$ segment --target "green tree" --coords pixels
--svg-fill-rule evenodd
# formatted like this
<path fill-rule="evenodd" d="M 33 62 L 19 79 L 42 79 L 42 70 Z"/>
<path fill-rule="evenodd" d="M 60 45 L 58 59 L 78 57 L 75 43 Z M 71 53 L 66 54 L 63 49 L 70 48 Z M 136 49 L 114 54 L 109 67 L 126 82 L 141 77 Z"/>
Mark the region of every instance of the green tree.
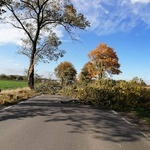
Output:
<path fill-rule="evenodd" d="M 0 79 L 7 79 L 7 75 L 3 74 L 1 74 L 0 77 Z"/>
<path fill-rule="evenodd" d="M 9 75 L 6 77 L 10 80 L 16 80 L 16 76 L 14 75 Z"/>
<path fill-rule="evenodd" d="M 75 78 L 77 73 L 73 65 L 72 64 L 72 63 L 65 61 L 66 62 L 61 62 L 55 69 L 55 73 L 58 78 L 60 79 L 62 87 L 64 84 L 65 82 L 65 84 L 69 81 L 73 81 Z"/>
<path fill-rule="evenodd" d="M 64 55 L 65 51 L 58 48 L 61 43 L 61 42 L 57 36 L 54 32 L 54 28 L 61 26 L 68 32 L 72 39 L 74 34 L 73 35 L 72 28 L 86 29 L 85 28 L 90 24 L 83 15 L 83 14 L 77 12 L 70 0 L 30 0 L 14 0 L 10 3 L 9 4 L 10 0 L 6 0 L 4 1 L 3 1 L 8 10 L 10 11 L 9 14 L 11 14 L 9 19 L 10 19 L 9 23 L 11 23 L 14 27 L 24 31 L 26 38 L 22 40 L 23 42 L 22 50 L 20 50 L 20 53 L 25 55 L 29 57 L 30 63 L 28 71 L 28 84 L 31 89 L 34 89 L 34 67 L 36 62 L 40 61 L 47 62 L 52 60 L 56 60 Z"/>
<path fill-rule="evenodd" d="M 17 76 L 17 78 L 15 79 L 19 80 L 23 80 L 23 76 Z"/>

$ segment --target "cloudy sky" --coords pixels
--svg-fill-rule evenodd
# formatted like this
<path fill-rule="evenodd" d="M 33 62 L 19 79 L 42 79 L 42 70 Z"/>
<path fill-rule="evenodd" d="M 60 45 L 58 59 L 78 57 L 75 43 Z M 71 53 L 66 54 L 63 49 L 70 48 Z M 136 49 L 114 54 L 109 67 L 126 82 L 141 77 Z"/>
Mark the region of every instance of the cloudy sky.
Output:
<path fill-rule="evenodd" d="M 86 0 L 73 0 L 73 2 L 78 11 L 84 14 L 91 23 L 91 27 L 86 29 L 86 31 L 75 31 L 81 41 L 75 42 L 71 41 L 68 35 L 60 28 L 55 29 L 59 37 L 62 39 L 63 43 L 60 48 L 66 50 L 65 56 L 56 62 L 52 62 L 49 64 L 44 64 L 40 63 L 36 68 L 38 74 L 52 76 L 53 69 L 62 61 L 71 61 L 79 73 L 85 63 L 89 60 L 87 55 L 90 51 L 94 49 L 101 43 L 106 43 L 108 46 L 113 48 L 116 52 L 119 58 L 119 63 L 121 64 L 121 68 L 122 74 L 117 76 L 113 76 L 114 79 L 122 79 L 129 80 L 136 76 L 143 79 L 146 82 L 150 84 L 150 12 L 150 0 Z M 27 58 L 18 54 L 17 53 L 20 43 L 20 39 L 25 35 L 16 29 L 7 24 L 0 24 L 0 74 L 23 74 L 24 70 L 28 68 L 29 62 Z"/>

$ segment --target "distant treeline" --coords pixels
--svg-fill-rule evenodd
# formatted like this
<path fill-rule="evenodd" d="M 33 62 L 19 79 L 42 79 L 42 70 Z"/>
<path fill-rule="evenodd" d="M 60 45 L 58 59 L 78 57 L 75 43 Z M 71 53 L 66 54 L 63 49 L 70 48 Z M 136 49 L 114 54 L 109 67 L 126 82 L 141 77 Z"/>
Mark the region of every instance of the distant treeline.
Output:
<path fill-rule="evenodd" d="M 27 81 L 28 79 L 28 78 L 25 74 L 24 76 L 18 75 L 10 75 L 0 74 L 0 80 L 10 80 L 23 81 Z M 49 80 L 53 80 L 51 79 L 42 78 L 42 76 L 40 76 L 37 74 L 36 73 L 34 78 L 36 82 L 46 81 Z"/>
<path fill-rule="evenodd" d="M 9 75 L 1 74 L 0 76 L 0 80 L 27 80 L 27 76 L 15 75 Z"/>

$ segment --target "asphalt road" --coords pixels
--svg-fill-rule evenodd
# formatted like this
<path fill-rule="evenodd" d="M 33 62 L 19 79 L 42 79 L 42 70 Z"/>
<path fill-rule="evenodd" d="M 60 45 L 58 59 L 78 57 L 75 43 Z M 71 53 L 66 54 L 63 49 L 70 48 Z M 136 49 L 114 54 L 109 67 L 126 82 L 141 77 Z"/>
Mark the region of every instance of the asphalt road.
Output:
<path fill-rule="evenodd" d="M 136 129 L 133 125 L 122 119 L 120 115 L 112 111 L 108 111 L 95 109 L 89 106 L 80 105 L 76 104 L 69 103 L 63 104 L 58 102 L 61 101 L 70 100 L 64 97 L 58 96 L 44 96 L 39 96 L 19 104 L 8 107 L 0 111 L 0 150 L 150 150 L 150 140 L 143 135 L 140 131 Z"/>

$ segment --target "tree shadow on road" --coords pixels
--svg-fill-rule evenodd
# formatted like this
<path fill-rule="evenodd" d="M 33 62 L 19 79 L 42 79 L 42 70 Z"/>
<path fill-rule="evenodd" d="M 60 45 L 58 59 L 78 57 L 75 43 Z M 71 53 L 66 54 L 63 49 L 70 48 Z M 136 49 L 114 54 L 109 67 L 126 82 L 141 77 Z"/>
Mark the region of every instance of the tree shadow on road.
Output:
<path fill-rule="evenodd" d="M 26 118 L 28 118 L 40 116 L 44 116 L 45 118 L 44 123 L 56 123 L 64 122 L 65 126 L 67 126 L 69 130 L 68 132 L 71 134 L 91 134 L 93 138 L 100 139 L 107 141 L 118 142 L 129 142 L 138 141 L 141 136 L 142 136 L 139 131 L 137 131 L 135 127 L 129 124 L 128 124 L 118 115 L 113 114 L 112 111 L 106 110 L 101 110 L 94 108 L 91 107 L 91 106 L 75 104 L 71 103 L 65 103 L 63 104 L 59 102 L 61 101 L 68 100 L 70 99 L 65 97 L 59 96 L 48 96 L 44 96 L 38 97 L 17 105 L 16 105 L 9 109 L 0 112 L 0 123 L 12 119 L 22 120 Z"/>

